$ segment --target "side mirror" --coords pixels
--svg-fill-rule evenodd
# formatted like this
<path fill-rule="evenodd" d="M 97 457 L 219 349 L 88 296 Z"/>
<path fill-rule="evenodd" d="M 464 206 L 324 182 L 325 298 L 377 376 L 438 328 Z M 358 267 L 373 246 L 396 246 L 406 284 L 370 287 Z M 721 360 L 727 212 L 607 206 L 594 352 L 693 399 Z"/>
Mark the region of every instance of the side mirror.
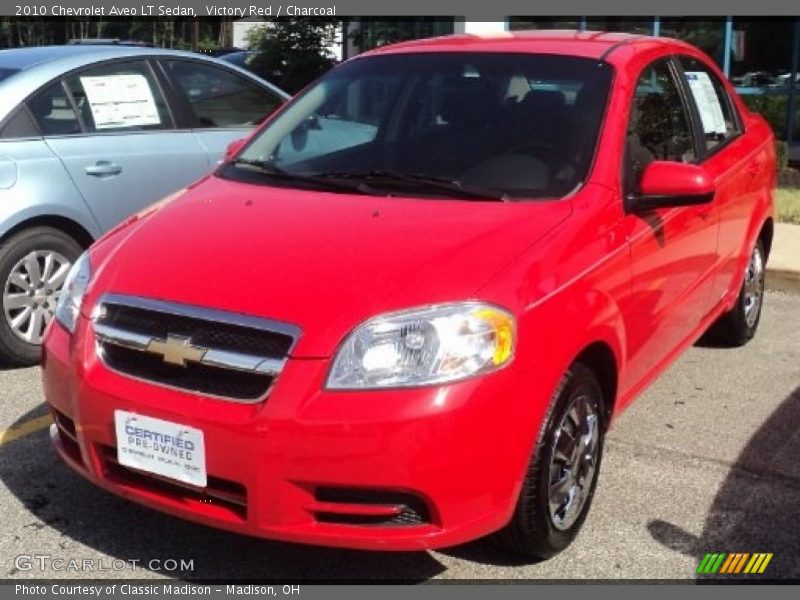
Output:
<path fill-rule="evenodd" d="M 244 145 L 247 139 L 242 139 L 234 140 L 228 145 L 226 149 L 224 158 L 226 161 L 232 159 L 239 151 Z"/>
<path fill-rule="evenodd" d="M 659 208 L 698 205 L 709 203 L 713 198 L 715 190 L 713 181 L 708 173 L 698 165 L 665 161 L 653 161 L 643 171 L 638 191 L 627 195 L 625 199 L 625 212 L 640 213 Z"/>

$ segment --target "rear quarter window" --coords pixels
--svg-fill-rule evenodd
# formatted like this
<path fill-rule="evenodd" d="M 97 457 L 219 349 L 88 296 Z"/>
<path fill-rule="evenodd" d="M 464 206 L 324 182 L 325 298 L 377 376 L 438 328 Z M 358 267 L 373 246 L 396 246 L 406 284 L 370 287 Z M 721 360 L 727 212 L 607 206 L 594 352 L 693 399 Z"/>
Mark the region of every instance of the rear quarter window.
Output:
<path fill-rule="evenodd" d="M 0 128 L 0 139 L 24 139 L 28 138 L 39 137 L 39 132 L 30 114 L 25 106 L 19 106 L 11 115 Z"/>

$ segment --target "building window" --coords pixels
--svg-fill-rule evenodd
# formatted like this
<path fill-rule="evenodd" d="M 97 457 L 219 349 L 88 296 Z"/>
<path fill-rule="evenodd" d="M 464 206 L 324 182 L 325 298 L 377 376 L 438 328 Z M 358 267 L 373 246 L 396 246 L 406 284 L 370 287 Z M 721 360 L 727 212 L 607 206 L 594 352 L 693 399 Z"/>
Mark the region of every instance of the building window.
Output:
<path fill-rule="evenodd" d="M 575 17 L 529 17 L 522 16 L 518 17 L 509 17 L 509 30 L 513 31 L 522 30 L 553 29 L 564 29 L 575 30 L 580 29 L 581 20 Z"/>
<path fill-rule="evenodd" d="M 621 32 L 635 34 L 652 35 L 654 22 L 653 17 L 587 17 L 586 26 L 587 30 L 596 31 Z"/>
<path fill-rule="evenodd" d="M 792 20 L 743 19 L 735 17 L 733 21 L 732 54 L 730 77 L 733 83 L 738 86 L 755 87 L 787 87 L 791 65 L 793 26 Z"/>
<path fill-rule="evenodd" d="M 701 49 L 712 58 L 721 69 L 725 62 L 725 27 L 726 19 L 722 17 L 711 17 L 707 18 L 661 18 L 660 23 L 660 36 L 676 38 L 687 42 Z"/>

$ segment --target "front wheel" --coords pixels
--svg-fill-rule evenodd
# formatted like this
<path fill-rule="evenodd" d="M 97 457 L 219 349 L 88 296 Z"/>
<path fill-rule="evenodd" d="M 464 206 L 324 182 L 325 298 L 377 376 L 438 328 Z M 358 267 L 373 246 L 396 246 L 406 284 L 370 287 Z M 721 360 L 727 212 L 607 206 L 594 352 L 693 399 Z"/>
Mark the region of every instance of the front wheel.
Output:
<path fill-rule="evenodd" d="M 602 457 L 604 436 L 603 424 L 604 400 L 601 387 L 594 372 L 577 362 L 564 376 L 555 395 L 550 415 L 530 462 L 514 514 L 510 523 L 494 536 L 494 541 L 504 549 L 542 559 L 550 558 L 565 549 L 575 538 L 587 516 L 594 493 Z"/>
<path fill-rule="evenodd" d="M 34 227 L 17 233 L 0 244 L 0 309 L 0 361 L 21 366 L 33 365 L 39 362 L 43 334 L 46 326 L 52 320 L 60 293 L 69 270 L 83 250 L 75 240 L 58 230 L 47 227 Z"/>

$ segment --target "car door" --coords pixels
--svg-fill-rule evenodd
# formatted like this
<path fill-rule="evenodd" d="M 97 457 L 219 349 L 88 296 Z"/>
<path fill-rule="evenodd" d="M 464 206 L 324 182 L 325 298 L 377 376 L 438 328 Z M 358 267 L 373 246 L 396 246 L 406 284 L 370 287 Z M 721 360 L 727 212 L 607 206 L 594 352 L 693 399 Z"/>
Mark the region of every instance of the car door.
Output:
<path fill-rule="evenodd" d="M 79 224 L 93 237 L 98 233 L 97 223 L 61 162 L 43 139 L 27 108 L 22 104 L 9 113 L 8 117 L 0 126 L 0 237 L 26 219 L 44 214 L 65 217 Z"/>
<path fill-rule="evenodd" d="M 705 62 L 693 57 L 681 56 L 679 60 L 701 138 L 702 165 L 715 182 L 715 204 L 720 223 L 717 267 L 712 297 L 714 303 L 721 301 L 729 289 L 738 292 L 739 284 L 734 281 L 743 256 L 749 256 L 750 249 L 744 247 L 753 206 L 768 174 L 768 151 L 759 147 L 758 140 L 743 135 L 742 121 L 725 86 L 717 73 Z"/>
<path fill-rule="evenodd" d="M 624 224 L 630 243 L 632 277 L 632 308 L 628 312 L 629 385 L 633 385 L 651 375 L 695 329 L 709 310 L 717 248 L 718 215 L 713 203 L 705 205 L 655 209 L 648 212 L 626 215 Z M 640 176 L 650 161 L 698 162 L 699 156 L 688 105 L 675 64 L 670 58 L 661 58 L 643 69 L 637 81 L 628 124 L 623 189 L 626 194 L 636 193 Z"/>
<path fill-rule="evenodd" d="M 42 132 L 46 142 L 63 163 L 102 228 L 109 229 L 126 217 L 195 180 L 208 171 L 207 157 L 191 130 L 176 130 L 171 112 L 156 76 L 146 59 L 112 61 L 89 67 L 69 74 L 32 97 L 27 103 Z"/>
<path fill-rule="evenodd" d="M 245 137 L 270 114 L 286 101 L 288 96 L 279 91 L 258 83 L 253 79 L 224 65 L 213 64 L 207 61 L 183 59 L 162 60 L 164 71 L 171 80 L 197 138 L 208 154 L 209 167 L 213 168 L 221 160 L 228 145 L 233 141 Z"/>

